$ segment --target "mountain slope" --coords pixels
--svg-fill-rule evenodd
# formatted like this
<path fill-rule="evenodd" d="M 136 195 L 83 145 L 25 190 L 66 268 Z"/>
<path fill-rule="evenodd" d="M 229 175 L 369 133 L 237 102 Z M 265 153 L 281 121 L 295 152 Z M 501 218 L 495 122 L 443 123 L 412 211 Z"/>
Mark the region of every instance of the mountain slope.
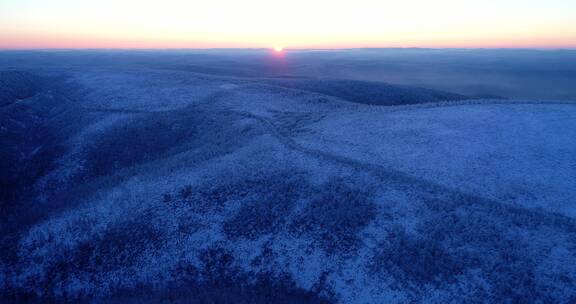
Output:
<path fill-rule="evenodd" d="M 410 106 L 373 107 L 328 96 L 332 88 L 338 97 L 356 93 L 346 85 L 365 87 L 366 83 L 308 81 L 254 82 L 172 71 L 131 71 L 113 69 L 53 71 L 51 87 L 1 109 L 1 139 L 13 148 L 3 150 L 2 166 L 12 169 L 2 179 L 15 183 L 1 218 L 0 298 L 8 301 L 57 302 L 68 301 L 269 303 L 273 302 L 348 303 L 415 302 L 534 301 L 568 303 L 576 298 L 576 226 L 573 202 L 576 176 L 575 105 L 493 100 L 460 101 Z M 417 92 L 403 101 L 415 101 L 425 93 Z"/>
<path fill-rule="evenodd" d="M 376 82 L 359 81 L 332 79 L 281 78 L 267 79 L 264 82 L 269 84 L 324 94 L 330 96 L 341 98 L 345 100 L 357 103 L 375 105 L 400 105 L 446 101 L 454 101 L 472 99 L 471 97 L 447 92 L 407 86 L 394 85 Z"/>

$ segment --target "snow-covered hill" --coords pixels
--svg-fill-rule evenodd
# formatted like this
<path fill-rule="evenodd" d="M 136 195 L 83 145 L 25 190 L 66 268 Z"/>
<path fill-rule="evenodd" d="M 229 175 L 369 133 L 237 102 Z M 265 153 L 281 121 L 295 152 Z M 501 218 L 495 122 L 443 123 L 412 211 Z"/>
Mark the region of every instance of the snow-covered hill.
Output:
<path fill-rule="evenodd" d="M 385 104 L 410 104 L 431 91 L 386 85 L 370 87 L 370 83 L 318 80 L 314 82 L 216 76 L 182 71 L 73 67 L 64 72 L 50 67 L 32 74 L 21 91 L 12 79 L 28 74 L 1 73 L 5 101 L 0 102 L 1 190 L 0 298 L 5 302 L 86 301 L 208 303 L 289 303 L 524 302 L 570 303 L 576 300 L 576 103 L 515 100 L 464 100 L 440 96 L 461 96 L 442 93 L 423 104 L 387 106 L 359 104 L 360 92 L 345 85 L 360 86 L 369 98 L 387 97 Z"/>

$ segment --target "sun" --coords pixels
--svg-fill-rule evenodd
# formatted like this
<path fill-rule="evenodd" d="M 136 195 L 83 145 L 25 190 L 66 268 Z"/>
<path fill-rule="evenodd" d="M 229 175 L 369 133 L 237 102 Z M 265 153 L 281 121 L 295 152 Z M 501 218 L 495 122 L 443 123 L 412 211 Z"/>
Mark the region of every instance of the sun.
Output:
<path fill-rule="evenodd" d="M 282 52 L 284 48 L 281 46 L 275 46 L 274 49 L 276 52 Z"/>

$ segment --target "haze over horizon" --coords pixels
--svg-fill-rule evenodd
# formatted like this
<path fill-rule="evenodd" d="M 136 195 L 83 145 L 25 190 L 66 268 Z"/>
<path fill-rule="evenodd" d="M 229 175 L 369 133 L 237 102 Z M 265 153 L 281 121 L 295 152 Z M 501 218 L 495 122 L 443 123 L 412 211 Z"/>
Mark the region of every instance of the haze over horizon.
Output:
<path fill-rule="evenodd" d="M 484 1 L 476 0 L 456 1 L 452 0 L 428 1 L 410 0 L 401 2 L 362 0 L 351 2 L 316 1 L 312 4 L 305 1 L 228 1 L 220 0 L 196 3 L 178 0 L 156 1 L 124 1 L 120 3 L 110 0 L 91 2 L 64 0 L 47 1 L 33 0 L 16 1 L 0 0 L 0 49 L 69 48 L 270 48 L 278 46 L 293 48 L 429 47 L 434 48 L 576 48 L 576 2 L 563 0 L 539 1 Z"/>

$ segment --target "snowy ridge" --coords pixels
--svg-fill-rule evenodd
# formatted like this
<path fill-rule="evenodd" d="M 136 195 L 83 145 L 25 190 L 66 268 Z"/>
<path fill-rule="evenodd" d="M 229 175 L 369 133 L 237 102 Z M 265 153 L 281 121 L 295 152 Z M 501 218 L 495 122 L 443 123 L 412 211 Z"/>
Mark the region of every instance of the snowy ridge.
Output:
<path fill-rule="evenodd" d="M 458 100 L 411 105 L 377 106 L 348 102 L 344 98 L 259 82 L 180 72 L 112 68 L 52 72 L 49 89 L 0 108 L 2 144 L 14 148 L 2 150 L 2 183 L 11 190 L 2 193 L 0 275 L 0 298 L 9 302 L 137 302 L 310 303 L 501 302 L 548 302 L 569 303 L 576 299 L 576 191 L 576 109 L 574 103 L 515 100 Z"/>

